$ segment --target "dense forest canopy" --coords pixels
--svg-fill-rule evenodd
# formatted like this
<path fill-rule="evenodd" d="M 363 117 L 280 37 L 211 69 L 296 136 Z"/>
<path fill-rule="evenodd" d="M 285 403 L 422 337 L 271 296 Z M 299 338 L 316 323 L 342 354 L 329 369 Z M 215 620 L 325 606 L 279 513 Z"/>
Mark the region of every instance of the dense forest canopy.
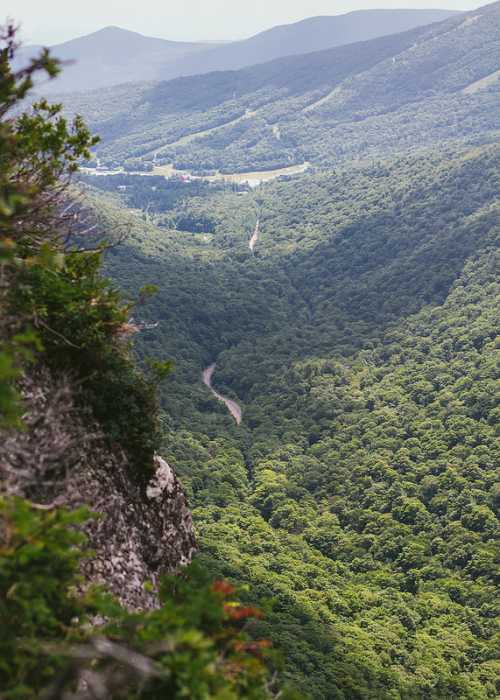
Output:
<path fill-rule="evenodd" d="M 226 191 L 186 197 L 149 220 L 130 219 L 131 237 L 107 256 L 107 271 L 131 292 L 143 280 L 160 285 L 146 317 L 160 325 L 139 339 L 138 352 L 167 352 L 176 366 L 163 394 L 165 448 L 190 491 L 205 563 L 213 571 L 251 585 L 249 600 L 272 598 L 275 608 L 259 627 L 287 652 L 287 674 L 304 693 L 319 698 L 495 697 L 495 612 L 497 508 L 496 469 L 498 462 L 498 339 L 499 147 L 485 146 L 395 158 L 271 184 L 244 195 Z M 145 212 L 150 195 L 131 175 L 128 189 L 104 196 L 89 191 L 104 220 L 117 222 L 127 216 L 122 203 L 140 194 Z M 240 429 L 200 382 L 201 369 L 217 359 L 216 387 L 242 404 L 245 418 Z M 247 244 L 257 217 L 260 221 L 260 237 L 253 256 Z M 191 222 L 187 228 L 173 229 L 180 220 Z M 211 233 L 202 233 L 208 219 Z"/>
<path fill-rule="evenodd" d="M 126 301 L 111 281 L 102 276 L 103 243 L 93 246 L 86 217 L 74 209 L 82 204 L 71 188 L 71 178 L 97 141 L 79 117 L 69 124 L 61 114 L 61 106 L 39 101 L 23 112 L 37 75 L 56 76 L 61 66 L 45 51 L 21 70 L 10 67 L 17 50 L 15 27 L 9 26 L 0 33 L 0 599 L 0 695 L 3 700 L 126 698 L 265 699 L 297 696 L 277 682 L 271 671 L 281 663 L 270 651 L 271 640 L 246 633 L 253 621 L 262 618 L 261 610 L 242 604 L 235 587 L 198 567 L 156 582 L 144 581 L 144 589 L 158 599 L 153 606 L 132 610 L 82 576 L 94 555 L 83 531 L 92 519 L 105 520 L 105 514 L 81 507 L 84 494 L 77 493 L 72 501 L 64 500 L 64 486 L 84 463 L 87 481 L 96 466 L 117 501 L 127 495 L 122 508 L 136 513 L 143 502 L 152 510 L 151 484 L 159 491 L 155 469 L 161 445 L 156 385 L 168 373 L 169 363 L 151 360 L 149 377 L 135 365 L 127 338 L 131 309 L 155 290 L 142 286 L 134 303 Z M 185 499 L 179 492 L 177 509 Z"/>

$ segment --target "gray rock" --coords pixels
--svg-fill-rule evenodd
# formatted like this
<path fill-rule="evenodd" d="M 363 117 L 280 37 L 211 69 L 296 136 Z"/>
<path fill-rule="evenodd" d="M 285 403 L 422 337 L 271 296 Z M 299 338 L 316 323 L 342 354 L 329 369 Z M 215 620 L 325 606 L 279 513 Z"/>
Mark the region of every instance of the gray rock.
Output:
<path fill-rule="evenodd" d="M 76 405 L 75 389 L 69 378 L 53 379 L 46 370 L 40 369 L 23 379 L 21 386 L 26 406 L 25 423 L 28 429 L 24 432 L 0 433 L 0 476 L 2 491 L 27 498 L 46 508 L 62 506 L 72 508 L 86 505 L 97 515 L 84 526 L 92 556 L 83 560 L 82 571 L 88 584 L 102 584 L 131 610 L 154 608 L 158 605 L 157 588 L 159 577 L 189 563 L 197 550 L 192 519 L 183 489 L 171 467 L 159 456 L 155 457 L 155 475 L 145 491 L 130 480 L 126 456 L 118 450 L 111 450 L 99 426 Z M 144 590 L 147 582 L 152 582 L 152 590 Z"/>

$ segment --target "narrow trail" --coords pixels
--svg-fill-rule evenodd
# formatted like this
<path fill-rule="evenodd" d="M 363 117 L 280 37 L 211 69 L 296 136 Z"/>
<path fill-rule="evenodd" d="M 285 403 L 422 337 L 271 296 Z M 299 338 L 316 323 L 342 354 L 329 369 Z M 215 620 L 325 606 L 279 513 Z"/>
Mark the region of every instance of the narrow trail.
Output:
<path fill-rule="evenodd" d="M 216 367 L 216 363 L 214 363 L 202 371 L 202 381 L 210 390 L 215 397 L 220 401 L 224 403 L 237 424 L 240 425 L 242 421 L 242 409 L 235 401 L 220 394 L 213 388 L 212 381 Z"/>
<path fill-rule="evenodd" d="M 256 245 L 259 239 L 260 233 L 260 219 L 257 219 L 256 225 L 252 236 L 250 239 L 249 244 L 250 251 L 253 253 Z"/>

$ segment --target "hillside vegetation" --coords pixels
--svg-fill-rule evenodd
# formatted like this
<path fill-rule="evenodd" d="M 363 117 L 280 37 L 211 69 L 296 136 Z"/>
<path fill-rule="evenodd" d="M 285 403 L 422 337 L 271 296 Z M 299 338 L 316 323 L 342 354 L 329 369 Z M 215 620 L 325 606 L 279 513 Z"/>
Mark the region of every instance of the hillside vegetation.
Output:
<path fill-rule="evenodd" d="M 178 168 L 230 172 L 276 168 L 307 161 L 320 165 L 333 165 L 344 159 L 365 158 L 455 140 L 495 137 L 499 130 L 498 81 L 486 79 L 497 73 L 500 63 L 500 6 L 498 2 L 475 11 L 403 33 L 315 53 L 285 58 L 238 71 L 214 73 L 150 85 L 137 85 L 104 95 L 98 92 L 71 96 L 68 107 L 89 116 L 105 140 L 98 152 L 104 163 L 121 165 L 174 163 Z M 186 143 L 178 142 L 181 136 L 200 134 Z"/>
<path fill-rule="evenodd" d="M 96 141 L 79 117 L 69 124 L 61 115 L 61 106 L 38 102 L 27 113 L 21 110 L 37 75 L 55 76 L 61 67 L 45 52 L 21 70 L 11 70 L 10 58 L 16 53 L 16 29 L 8 27 L 0 32 L 0 365 L 0 690 L 2 700 L 126 698 L 130 700 L 168 698 L 267 700 L 277 695 L 292 698 L 284 688 L 279 689 L 268 667 L 275 668 L 268 638 L 250 638 L 244 629 L 263 613 L 241 603 L 234 587 L 198 568 L 163 580 L 139 580 L 141 560 L 162 573 L 190 559 L 194 543 L 184 495 L 166 462 L 155 472 L 156 450 L 160 448 L 156 384 L 168 373 L 169 364 L 151 360 L 149 377 L 140 371 L 133 359 L 127 336 L 137 328 L 129 317 L 133 303 L 127 303 L 100 270 L 104 245 L 93 246 L 86 235 L 85 214 L 78 212 L 69 187 L 72 175 Z M 98 573 L 107 572 L 128 553 L 120 583 L 123 590 L 135 579 L 143 606 L 122 604 L 106 592 L 112 581 L 97 577 L 104 586 L 91 586 L 96 534 L 106 537 L 109 549 Z M 184 535 L 191 545 L 174 560 L 172 551 Z M 113 523 L 100 508 L 105 498 L 115 506 Z M 168 535 L 170 561 L 161 543 L 162 528 Z M 138 295 L 144 301 L 154 290 L 143 287 Z M 68 500 L 65 487 L 73 480 L 74 492 Z M 165 492 L 175 499 L 169 513 Z M 149 521 L 145 508 L 159 516 Z M 88 491 L 92 478 L 99 488 Z M 128 546 L 135 535 L 136 550 Z M 147 553 L 148 528 L 152 539 Z M 94 533 L 91 542 L 83 533 Z"/>
<path fill-rule="evenodd" d="M 187 197 L 156 214 L 158 227 L 132 216 L 129 242 L 111 251 L 106 269 L 130 292 L 141 281 L 160 285 L 147 317 L 160 325 L 142 338 L 138 352 L 167 352 L 176 365 L 163 397 L 164 448 L 190 491 L 205 564 L 213 572 L 251 585 L 247 600 L 274 599 L 273 610 L 259 629 L 287 653 L 286 676 L 313 698 L 495 698 L 496 691 L 495 611 L 497 508 L 495 466 L 498 462 L 498 343 L 499 147 L 487 146 L 443 154 L 420 154 L 269 185 L 244 196 L 226 190 Z M 236 399 L 244 409 L 240 429 L 201 383 L 201 369 L 217 360 L 217 390 Z M 92 194 L 104 220 L 124 223 L 127 216 L 116 198 Z M 253 257 L 247 243 L 258 216 L 262 234 Z M 137 178 L 146 209 L 145 178 Z M 136 189 L 131 176 L 126 198 Z M 181 220 L 185 230 L 171 228 Z"/>
<path fill-rule="evenodd" d="M 99 276 L 99 254 L 89 254 L 89 269 L 58 248 L 55 264 L 27 256 L 27 275 L 37 283 L 32 294 L 14 286 L 13 304 L 29 298 L 34 315 L 59 333 L 41 332 L 57 368 L 74 364 L 88 404 L 112 441 L 120 440 L 133 459 L 132 475 L 142 489 L 141 433 L 120 420 L 128 411 L 132 426 L 146 425 L 147 450 L 164 453 L 187 489 L 200 548 L 198 573 L 186 588 L 178 581 L 164 584 L 162 609 L 135 618 L 92 597 L 93 610 L 112 618 L 107 636 L 162 666 L 162 679 L 129 697 L 253 698 L 294 697 L 316 700 L 496 700 L 500 692 L 498 641 L 499 392 L 500 166 L 499 125 L 500 7 L 499 2 L 430 26 L 325 51 L 280 59 L 245 69 L 69 96 L 67 112 L 79 109 L 100 127 L 104 141 L 95 149 L 101 165 L 125 168 L 113 174 L 92 170 L 79 178 L 82 208 L 95 222 L 87 245 L 100 248 L 104 236 L 112 243 L 103 254 L 104 273 L 121 289 L 121 296 Z M 219 180 L 160 177 L 159 167 L 172 165 L 201 174 L 277 168 L 309 160 L 310 170 L 253 188 Z M 74 569 L 70 544 L 66 540 L 56 559 L 63 567 L 63 611 L 51 631 L 78 615 L 67 601 Z M 140 375 L 127 351 L 114 341 L 116 324 L 135 326 L 133 351 L 142 370 L 162 379 L 156 409 L 152 383 Z M 209 368 L 215 393 L 239 404 L 243 419 L 239 424 L 202 379 Z M 75 331 L 77 348 L 66 349 L 60 337 Z M 129 401 L 136 386 L 153 403 Z M 17 592 L 8 564 L 4 590 Z M 95 352 L 77 352 L 88 333 Z M 28 533 L 40 525 L 29 504 Z M 17 640 L 11 612 L 8 645 Z M 116 669 L 107 656 L 97 670 Z M 8 363 L 5 386 L 14 389 Z M 48 667 L 59 673 L 59 656 Z M 16 564 L 16 550 L 4 556 Z"/>

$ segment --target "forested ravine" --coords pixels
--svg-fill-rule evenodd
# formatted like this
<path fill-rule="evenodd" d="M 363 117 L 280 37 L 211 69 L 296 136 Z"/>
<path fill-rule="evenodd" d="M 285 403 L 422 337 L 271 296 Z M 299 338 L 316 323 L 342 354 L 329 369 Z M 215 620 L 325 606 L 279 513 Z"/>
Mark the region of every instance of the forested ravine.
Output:
<path fill-rule="evenodd" d="M 114 180 L 93 200 L 110 222 L 128 221 L 129 213 L 115 210 L 106 197 L 124 183 L 128 208 L 147 205 L 158 191 L 173 209 L 157 214 L 159 222 L 183 224 L 192 232 L 155 228 L 134 217 L 133 237 L 108 255 L 109 270 L 132 299 L 146 283 L 162 283 L 145 314 L 147 321 L 161 321 L 154 334 L 137 334 L 138 356 L 175 359 L 177 368 L 162 392 L 163 408 L 174 429 L 164 431 L 162 450 L 186 489 L 199 533 L 202 568 L 247 589 L 246 605 L 275 598 L 278 604 L 260 621 L 257 634 L 284 652 L 286 676 L 304 697 L 388 700 L 393 697 L 470 700 L 489 700 L 498 694 L 490 664 L 494 656 L 494 533 L 498 500 L 494 469 L 499 460 L 495 431 L 497 300 L 498 197 L 500 152 L 497 145 L 417 156 L 272 183 L 245 197 L 217 188 L 182 190 L 176 181 Z M 241 404 L 245 420 L 237 427 L 238 417 L 212 387 Z M 254 257 L 248 247 L 259 217 L 261 223 Z M 209 398 L 213 393 L 221 404 L 220 411 Z"/>
<path fill-rule="evenodd" d="M 240 425 L 242 421 L 242 410 L 238 403 L 218 393 L 214 388 L 212 384 L 213 375 L 216 368 L 216 364 L 215 362 L 203 371 L 202 376 L 203 383 L 209 388 L 214 396 L 220 401 L 224 403 L 238 425 Z"/>

